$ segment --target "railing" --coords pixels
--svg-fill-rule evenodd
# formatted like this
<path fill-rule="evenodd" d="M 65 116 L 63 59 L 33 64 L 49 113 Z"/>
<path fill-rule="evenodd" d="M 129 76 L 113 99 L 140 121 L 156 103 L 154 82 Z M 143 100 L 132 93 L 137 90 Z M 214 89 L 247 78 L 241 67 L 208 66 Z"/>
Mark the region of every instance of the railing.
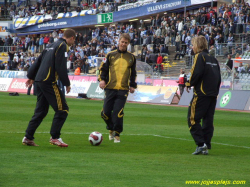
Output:
<path fill-rule="evenodd" d="M 0 15 L 0 19 L 12 19 L 12 18 L 9 13 L 8 13 L 4 15 Z"/>
<path fill-rule="evenodd" d="M 230 44 L 226 43 L 217 43 L 219 44 L 215 44 L 214 47 L 215 52 L 214 55 L 215 57 L 219 56 L 223 56 L 225 57 L 230 54 L 234 57 L 235 57 L 237 53 L 240 55 L 242 55 L 244 52 L 245 51 L 249 50 L 250 48 L 246 43 L 234 43 Z"/>
<path fill-rule="evenodd" d="M 247 33 L 243 34 L 234 34 L 233 37 L 233 41 L 227 41 L 227 38 L 224 38 L 224 42 L 223 43 L 219 43 L 215 42 L 214 47 L 215 51 L 215 57 L 218 56 L 225 56 L 229 54 L 235 55 L 237 53 L 242 54 L 244 51 L 249 50 L 250 37 L 250 33 Z"/>
<path fill-rule="evenodd" d="M 222 83 L 221 88 L 223 89 L 246 90 L 250 90 L 250 73 L 248 70 L 247 72 L 247 68 L 245 64 L 242 65 L 245 66 L 246 70 L 246 71 L 242 72 L 238 72 L 236 68 L 235 69 L 234 71 L 229 68 L 224 64 L 221 63 L 220 65 L 221 67 L 221 73 Z"/>
<path fill-rule="evenodd" d="M 5 46 L 0 46 L 0 52 L 8 52 L 12 51 L 17 52 L 26 52 L 24 51 L 28 52 L 28 50 L 31 50 L 31 46 L 30 45 L 27 49 L 27 45 L 25 49 L 24 47 L 17 45 L 13 45 L 9 46 L 11 45 L 6 46 L 4 45 Z M 34 49 L 34 54 L 36 50 L 36 47 L 32 48 Z"/>
<path fill-rule="evenodd" d="M 234 34 L 249 33 L 250 31 L 248 27 L 248 23 L 234 23 L 232 30 Z"/>
<path fill-rule="evenodd" d="M 0 46 L 0 52 L 7 52 L 12 51 L 16 51 L 17 47 L 18 46 L 11 46 L 7 45 L 9 46 Z M 14 48 L 15 48 L 15 49 L 14 50 Z"/>

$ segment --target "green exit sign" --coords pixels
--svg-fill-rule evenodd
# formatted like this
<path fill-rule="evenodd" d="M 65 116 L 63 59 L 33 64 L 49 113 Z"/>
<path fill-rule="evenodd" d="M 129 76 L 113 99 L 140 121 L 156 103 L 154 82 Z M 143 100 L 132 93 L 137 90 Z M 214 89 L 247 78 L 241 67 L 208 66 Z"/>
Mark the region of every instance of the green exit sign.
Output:
<path fill-rule="evenodd" d="M 100 23 L 112 23 L 113 21 L 113 14 L 111 11 L 111 13 L 97 14 L 97 21 L 98 25 Z"/>

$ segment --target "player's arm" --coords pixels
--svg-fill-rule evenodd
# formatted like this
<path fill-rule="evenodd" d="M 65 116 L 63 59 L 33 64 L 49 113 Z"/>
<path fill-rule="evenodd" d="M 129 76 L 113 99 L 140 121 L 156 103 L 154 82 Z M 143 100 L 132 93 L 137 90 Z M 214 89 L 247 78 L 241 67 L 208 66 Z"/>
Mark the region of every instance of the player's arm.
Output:
<path fill-rule="evenodd" d="M 219 91 L 221 84 L 221 75 L 219 63 L 216 58 L 214 58 L 216 62 L 218 65 L 217 64 L 219 75 L 219 81 L 217 87 Z"/>
<path fill-rule="evenodd" d="M 189 81 L 184 84 L 188 87 L 195 86 L 198 82 L 202 76 L 204 72 L 205 68 L 205 60 L 203 55 L 201 54 L 196 54 L 195 56 L 193 65 L 190 72 L 191 72 L 191 75 Z"/>
<path fill-rule="evenodd" d="M 135 89 L 137 88 L 136 77 L 137 77 L 136 66 L 136 59 L 133 55 L 134 61 L 134 62 L 132 66 L 131 67 L 131 71 L 130 82 L 130 86 L 129 84 L 130 88 L 132 88 L 131 87 Z M 132 94 L 133 92 L 131 92 L 131 90 L 130 91 Z"/>
<path fill-rule="evenodd" d="M 41 64 L 42 59 L 43 55 L 45 52 L 46 51 L 43 51 L 31 66 L 28 70 L 27 75 L 27 76 L 30 80 L 34 80 L 36 76 L 38 70 Z"/>
<path fill-rule="evenodd" d="M 61 44 L 56 51 L 55 56 L 55 69 L 58 75 L 60 80 L 64 86 L 70 86 L 70 82 L 68 77 L 67 68 L 67 47 L 65 43 Z"/>
<path fill-rule="evenodd" d="M 106 56 L 106 60 L 104 63 L 103 61 L 99 69 L 100 71 L 98 79 L 99 83 L 100 81 L 99 86 L 100 88 L 104 89 L 106 86 L 107 81 L 109 72 L 109 67 L 110 63 L 109 58 L 110 55 L 109 54 Z"/>
<path fill-rule="evenodd" d="M 31 87 L 34 82 L 34 80 L 30 79 L 28 79 L 25 84 L 27 88 L 28 87 Z"/>

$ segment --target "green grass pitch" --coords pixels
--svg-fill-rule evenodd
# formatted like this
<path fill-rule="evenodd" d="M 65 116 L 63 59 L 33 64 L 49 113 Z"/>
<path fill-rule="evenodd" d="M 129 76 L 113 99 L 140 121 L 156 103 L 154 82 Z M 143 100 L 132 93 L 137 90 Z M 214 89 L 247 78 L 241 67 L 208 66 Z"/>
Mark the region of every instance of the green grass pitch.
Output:
<path fill-rule="evenodd" d="M 186 181 L 228 181 L 232 182 L 236 180 L 247 182 L 243 185 L 237 184 L 230 186 L 250 186 L 250 114 L 246 112 L 223 111 L 216 110 L 214 123 L 215 131 L 212 143 L 212 148 L 209 155 L 191 155 L 196 146 L 189 132 L 186 118 L 187 114 L 187 107 L 151 105 L 130 103 L 125 105 L 124 130 L 121 136 L 121 144 L 116 144 L 108 140 L 108 132 L 100 116 L 103 101 L 88 100 L 71 98 L 67 98 L 69 108 L 69 115 L 61 131 L 64 142 L 69 144 L 69 148 L 61 148 L 49 144 L 49 132 L 54 112 L 51 107 L 47 116 L 37 130 L 34 140 L 40 147 L 31 147 L 22 145 L 21 141 L 28 123 L 32 116 L 34 111 L 36 100 L 35 96 L 22 95 L 14 97 L 2 92 L 0 96 L 0 187 L 129 187 L 167 187 L 200 186 L 196 185 L 186 184 Z M 103 135 L 103 143 L 99 146 L 91 146 L 88 140 L 88 135 L 93 131 L 100 131 Z"/>

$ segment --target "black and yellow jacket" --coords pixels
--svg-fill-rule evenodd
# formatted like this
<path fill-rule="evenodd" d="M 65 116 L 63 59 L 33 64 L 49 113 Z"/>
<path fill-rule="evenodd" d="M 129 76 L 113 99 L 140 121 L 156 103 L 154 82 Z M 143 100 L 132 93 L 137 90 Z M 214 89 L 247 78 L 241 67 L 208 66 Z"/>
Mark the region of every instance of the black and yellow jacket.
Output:
<path fill-rule="evenodd" d="M 217 60 L 212 56 L 209 55 L 207 50 L 205 50 L 195 55 L 194 60 L 194 62 L 191 71 L 190 70 L 191 74 L 189 81 L 185 85 L 189 87 L 192 86 L 194 87 L 194 94 L 200 96 L 216 96 L 218 95 L 221 82 L 221 77 L 219 64 Z"/>
<path fill-rule="evenodd" d="M 67 53 L 69 49 L 65 39 L 60 38 L 58 41 L 48 45 L 46 48 L 40 55 L 36 60 L 34 64 L 29 68 L 27 76 L 30 79 L 40 82 L 50 82 L 55 83 L 58 79 L 59 76 L 60 80 L 64 86 L 70 86 L 70 83 L 67 72 Z"/>
<path fill-rule="evenodd" d="M 137 83 L 135 82 L 136 76 L 136 60 L 133 54 L 132 54 L 128 52 L 127 51 L 123 52 L 119 50 L 114 50 L 107 54 L 106 60 L 100 67 L 100 74 L 98 79 L 99 81 L 104 80 L 106 83 L 106 89 L 127 90 L 129 90 L 129 87 L 137 88 Z"/>

